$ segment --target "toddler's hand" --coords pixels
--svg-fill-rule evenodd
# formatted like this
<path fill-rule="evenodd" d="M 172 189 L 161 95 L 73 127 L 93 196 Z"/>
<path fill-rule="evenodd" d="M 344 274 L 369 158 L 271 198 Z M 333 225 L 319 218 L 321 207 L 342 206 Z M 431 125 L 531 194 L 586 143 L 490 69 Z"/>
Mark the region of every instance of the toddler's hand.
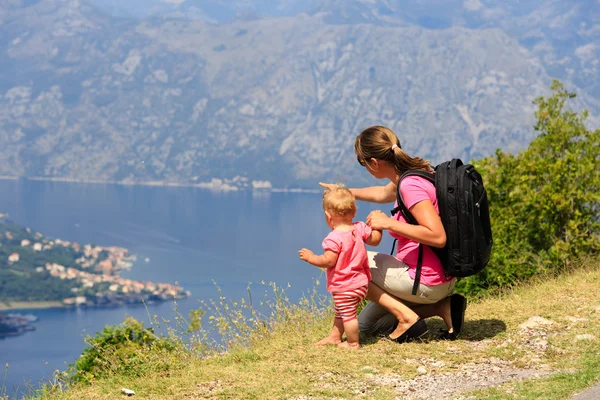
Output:
<path fill-rule="evenodd" d="M 368 226 L 375 230 L 384 230 L 389 229 L 389 222 L 390 218 L 386 214 L 379 210 L 374 210 L 367 216 L 366 223 Z"/>
<path fill-rule="evenodd" d="M 298 251 L 301 260 L 305 261 L 309 261 L 307 260 L 315 254 L 312 251 L 305 248 L 302 249 Z"/>

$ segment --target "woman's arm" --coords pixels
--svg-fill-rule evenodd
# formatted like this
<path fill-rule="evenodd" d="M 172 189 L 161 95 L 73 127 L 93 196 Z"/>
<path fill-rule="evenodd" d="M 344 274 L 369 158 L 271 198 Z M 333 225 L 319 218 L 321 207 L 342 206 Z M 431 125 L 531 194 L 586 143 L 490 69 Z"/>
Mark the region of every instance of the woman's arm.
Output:
<path fill-rule="evenodd" d="M 363 188 L 351 188 L 350 190 L 357 200 L 369 202 L 382 204 L 394 202 L 396 199 L 396 185 L 391 182 L 384 186 L 375 186 Z M 319 182 L 320 185 L 325 188 L 330 189 L 336 185 Z"/>
<path fill-rule="evenodd" d="M 424 200 L 417 203 L 409 210 L 415 218 L 419 225 L 413 225 L 403 222 L 401 222 L 389 217 L 380 210 L 376 210 L 370 213 L 367 219 L 367 224 L 373 229 L 385 229 L 412 240 L 434 247 L 441 248 L 445 246 L 446 242 L 446 236 L 444 228 L 440 218 L 430 200 Z"/>

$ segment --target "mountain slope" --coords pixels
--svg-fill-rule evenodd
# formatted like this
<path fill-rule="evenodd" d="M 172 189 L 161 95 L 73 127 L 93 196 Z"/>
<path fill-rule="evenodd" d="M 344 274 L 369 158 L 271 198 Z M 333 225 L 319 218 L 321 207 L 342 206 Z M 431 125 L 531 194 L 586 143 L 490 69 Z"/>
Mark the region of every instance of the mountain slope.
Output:
<path fill-rule="evenodd" d="M 453 156 L 480 158 L 500 148 L 516 152 L 533 138 L 533 98 L 547 92 L 550 79 L 538 58 L 501 30 L 460 28 L 433 30 L 412 26 L 392 26 L 329 24 L 323 14 L 244 20 L 216 26 L 198 19 L 158 18 L 139 20 L 114 18 L 78 0 L 49 0 L 37 3 L 10 0 L 0 20 L 2 46 L 0 63 L 7 72 L 0 83 L 0 175 L 40 176 L 132 182 L 149 181 L 192 183 L 243 176 L 251 180 L 268 180 L 278 187 L 313 186 L 317 178 L 357 183 L 367 178 L 354 160 L 352 142 L 361 129 L 373 124 L 386 124 L 398 132 L 407 151 L 421 154 L 435 162 Z M 597 110 L 591 97 L 583 104 Z"/>

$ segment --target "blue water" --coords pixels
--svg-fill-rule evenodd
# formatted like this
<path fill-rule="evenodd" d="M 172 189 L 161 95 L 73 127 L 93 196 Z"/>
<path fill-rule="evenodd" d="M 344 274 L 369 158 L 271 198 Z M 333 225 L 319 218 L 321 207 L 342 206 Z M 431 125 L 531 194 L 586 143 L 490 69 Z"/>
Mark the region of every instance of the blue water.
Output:
<path fill-rule="evenodd" d="M 265 280 L 287 288 L 286 293 L 293 302 L 315 287 L 315 280 L 324 281 L 324 276 L 320 270 L 299 260 L 297 250 L 303 246 L 320 252 L 321 242 L 328 232 L 321 208 L 321 195 L 316 193 L 263 193 L 241 192 L 217 193 L 202 189 L 179 187 L 153 187 L 51 182 L 20 180 L 0 180 L 0 212 L 7 212 L 11 220 L 49 237 L 72 241 L 125 247 L 138 257 L 134 267 L 123 276 L 140 280 L 177 283 L 192 292 L 192 296 L 178 302 L 177 307 L 182 315 L 200 306 L 200 300 L 217 299 L 216 282 L 225 296 L 236 299 L 247 296 L 247 286 L 252 282 L 253 297 L 261 297 L 268 288 L 257 283 Z M 96 309 L 78 310 L 50 309 L 32 311 L 41 319 L 36 324 L 37 330 L 20 336 L 0 340 L 0 395 L 5 374 L 5 388 L 10 395 L 16 397 L 52 377 L 54 370 L 65 370 L 68 364 L 73 362 L 85 347 L 84 337 L 100 331 L 105 325 L 121 323 L 128 315 L 150 324 L 150 318 L 173 321 L 175 304 L 169 302 L 147 306 L 132 306 L 113 309 Z M 390 207 L 359 203 L 357 217 L 363 220 L 372 209 Z M 386 238 L 380 246 L 381 251 L 389 251 L 392 241 Z M 8 364 L 6 375 L 3 367 Z"/>

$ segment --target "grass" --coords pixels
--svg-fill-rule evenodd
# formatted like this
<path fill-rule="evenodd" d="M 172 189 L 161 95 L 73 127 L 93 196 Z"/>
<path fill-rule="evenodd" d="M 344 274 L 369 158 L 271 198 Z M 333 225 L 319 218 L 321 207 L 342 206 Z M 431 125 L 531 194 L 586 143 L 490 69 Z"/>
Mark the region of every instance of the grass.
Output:
<path fill-rule="evenodd" d="M 8 372 L 8 364 L 6 364 L 4 374 L 3 373 L 2 385 L 0 385 L 0 400 L 4 400 L 7 399 L 7 393 L 5 387 L 6 389 L 5 383 L 6 385 L 6 380 Z"/>
<path fill-rule="evenodd" d="M 313 295 L 297 304 L 289 304 L 282 290 L 276 289 L 275 299 L 268 304 L 270 312 L 260 316 L 246 299 L 235 303 L 223 298 L 208 307 L 211 323 L 205 328 L 199 327 L 197 318 L 181 320 L 170 336 L 176 346 L 172 350 L 132 347 L 125 351 L 106 351 L 102 369 L 86 383 L 77 383 L 68 388 L 58 379 L 30 397 L 46 399 L 113 399 L 121 396 L 121 387 L 135 390 L 135 399 L 385 399 L 410 398 L 419 395 L 439 398 L 463 395 L 478 399 L 566 399 L 600 380 L 600 299 L 596 294 L 600 285 L 600 263 L 596 261 L 570 274 L 553 279 L 540 280 L 469 304 L 463 335 L 457 341 L 447 342 L 435 340 L 442 323 L 439 319 L 427 320 L 431 331 L 423 342 L 398 345 L 385 339 L 370 339 L 356 352 L 331 347 L 318 348 L 311 345 L 329 332 L 333 317 L 317 295 Z M 206 331 L 220 330 L 231 345 L 226 353 L 216 344 L 206 345 Z"/>

